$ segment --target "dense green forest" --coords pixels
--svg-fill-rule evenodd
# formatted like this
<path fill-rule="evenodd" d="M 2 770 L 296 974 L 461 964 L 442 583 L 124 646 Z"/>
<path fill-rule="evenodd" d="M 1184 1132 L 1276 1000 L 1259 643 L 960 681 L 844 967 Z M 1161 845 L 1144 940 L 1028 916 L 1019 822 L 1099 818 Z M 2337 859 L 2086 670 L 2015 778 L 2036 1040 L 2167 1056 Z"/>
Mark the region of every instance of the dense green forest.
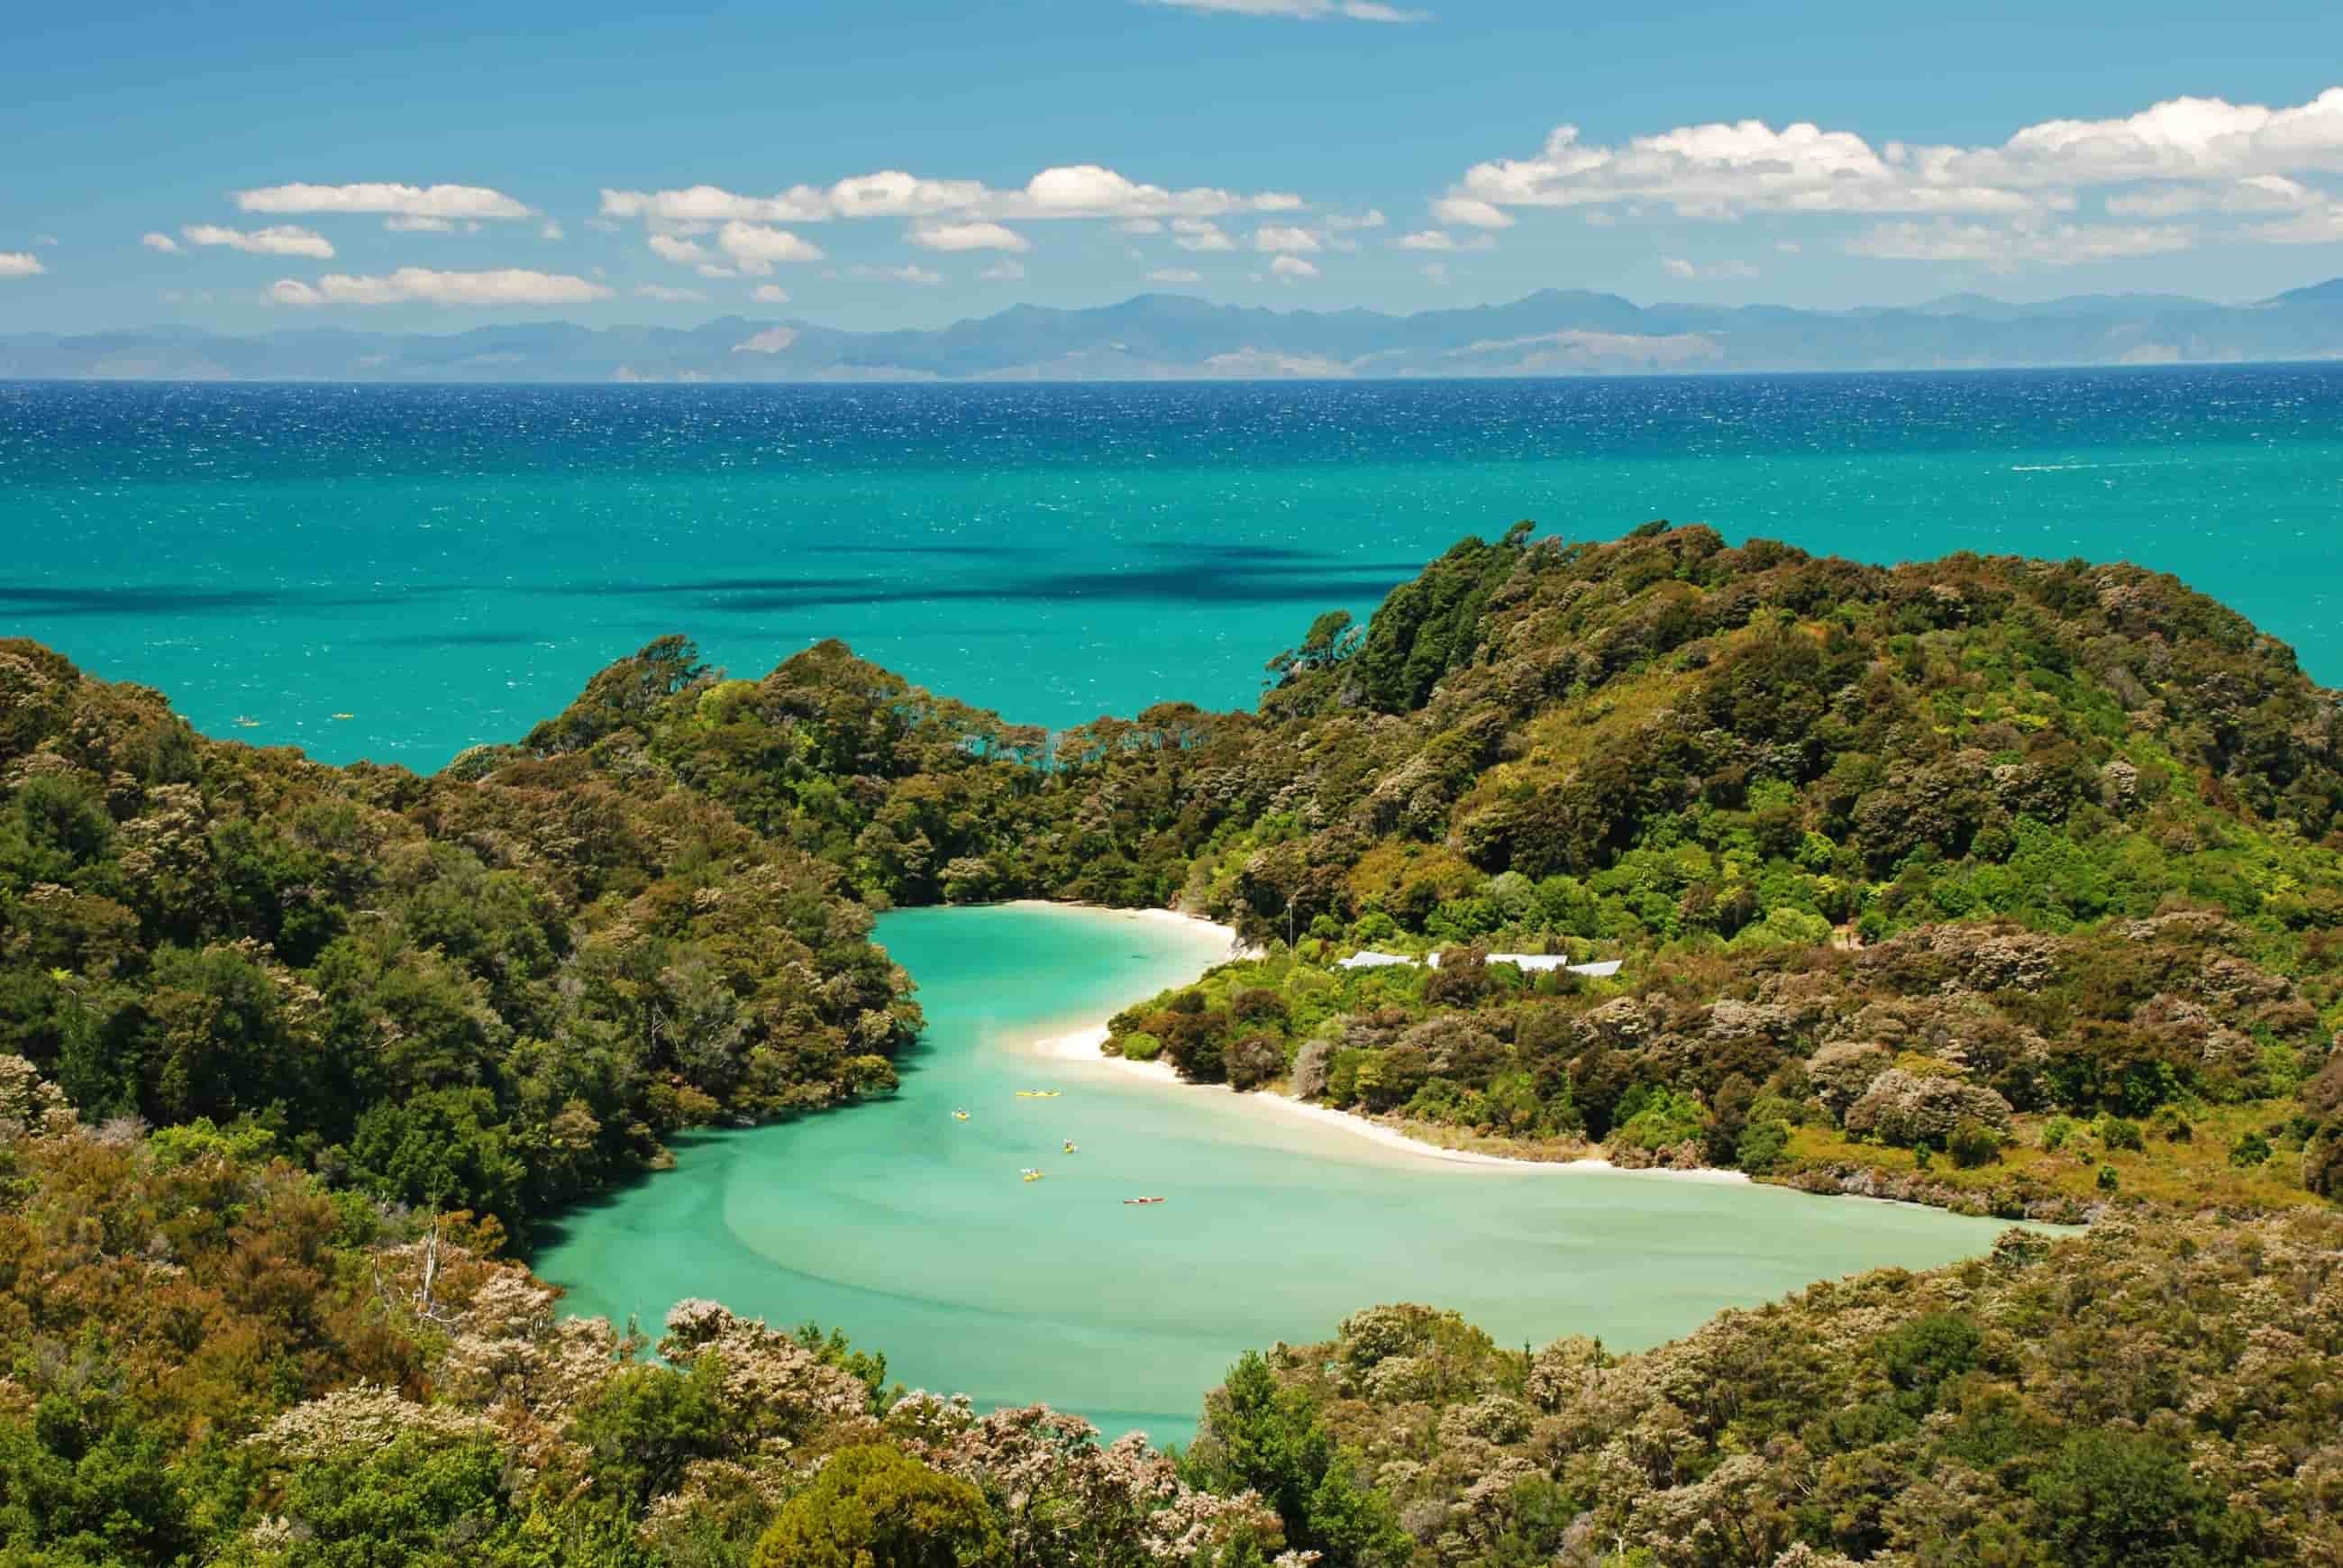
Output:
<path fill-rule="evenodd" d="M 428 777 L 203 739 L 150 690 L 95 680 L 35 644 L 0 641 L 0 1560 L 13 1563 L 1203 1563 L 1448 1564 L 2213 1563 L 2343 1561 L 2338 1420 L 2343 1122 L 2343 713 L 2277 642 L 2172 579 L 2129 568 L 1965 557 L 1885 570 L 1656 524 L 1610 544 L 1464 540 L 1358 626 L 1330 613 L 1272 660 L 1252 713 L 1169 704 L 1053 736 L 927 693 L 827 642 L 755 680 L 728 678 L 672 637 L 607 668 L 557 718 Z M 875 909 L 1015 896 L 1179 906 L 1232 923 L 1256 950 L 1114 1020 L 1112 1047 L 1236 1089 L 1281 1088 L 1446 1140 L 1539 1156 L 1735 1166 L 1769 1180 L 2095 1225 L 2056 1246 L 2014 1233 L 1987 1261 L 1825 1285 L 1644 1355 L 1503 1347 L 1426 1308 L 1363 1310 L 1331 1342 L 1241 1361 L 1184 1456 L 1107 1445 L 1068 1417 L 896 1397 L 880 1356 L 813 1325 L 784 1332 L 687 1302 L 657 1343 L 564 1319 L 522 1263 L 537 1218 L 663 1160 L 669 1132 L 835 1106 L 885 1091 L 920 1019 L 909 978 L 869 940 Z M 1615 978 L 1525 973 L 1492 952 L 1621 958 Z M 1337 968 L 1369 947 L 1428 964 Z"/>

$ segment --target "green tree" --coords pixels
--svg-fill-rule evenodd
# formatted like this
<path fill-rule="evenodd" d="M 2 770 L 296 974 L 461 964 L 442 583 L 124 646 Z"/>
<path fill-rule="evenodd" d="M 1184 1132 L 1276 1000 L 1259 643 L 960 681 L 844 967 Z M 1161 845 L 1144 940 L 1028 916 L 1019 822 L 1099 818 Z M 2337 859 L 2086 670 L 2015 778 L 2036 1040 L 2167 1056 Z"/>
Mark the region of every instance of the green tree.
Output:
<path fill-rule="evenodd" d="M 889 1446 L 860 1445 L 843 1448 L 829 1457 L 812 1484 L 784 1505 L 754 1549 L 752 1568 L 973 1568 L 1004 1561 L 1003 1541 L 980 1493 L 974 1485 L 932 1469 Z"/>

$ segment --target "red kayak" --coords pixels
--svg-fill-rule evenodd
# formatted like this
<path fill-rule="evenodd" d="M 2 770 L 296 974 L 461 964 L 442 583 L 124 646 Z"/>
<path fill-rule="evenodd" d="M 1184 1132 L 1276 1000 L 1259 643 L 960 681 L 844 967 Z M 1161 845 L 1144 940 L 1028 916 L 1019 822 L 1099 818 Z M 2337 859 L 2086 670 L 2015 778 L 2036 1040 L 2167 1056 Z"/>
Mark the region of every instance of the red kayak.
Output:
<path fill-rule="evenodd" d="M 1161 1203 L 1166 1200 L 1161 1196 L 1143 1196 L 1140 1197 L 1129 1198 L 1122 1201 L 1125 1205 L 1141 1205 Z"/>

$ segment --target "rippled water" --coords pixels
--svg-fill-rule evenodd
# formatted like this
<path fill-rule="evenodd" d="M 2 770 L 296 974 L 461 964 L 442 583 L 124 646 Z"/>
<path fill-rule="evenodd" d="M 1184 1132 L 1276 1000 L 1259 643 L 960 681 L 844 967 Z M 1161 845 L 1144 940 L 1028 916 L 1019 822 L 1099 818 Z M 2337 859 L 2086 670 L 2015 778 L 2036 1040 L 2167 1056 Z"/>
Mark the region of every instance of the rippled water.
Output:
<path fill-rule="evenodd" d="M 737 673 L 755 673 L 824 635 L 1019 721 L 1065 724 L 1169 698 L 1248 704 L 1264 660 L 1331 605 L 1363 610 L 1459 536 L 1534 518 L 1552 534 L 1606 538 L 1655 516 L 1885 561 L 1960 549 L 2130 559 L 2180 574 L 2296 645 L 2315 675 L 2343 680 L 2334 528 L 2343 515 L 2343 367 L 1417 384 L 1118 387 L 444 388 L 42 384 L 0 385 L 0 633 L 37 636 L 101 675 L 161 686 L 207 731 L 432 768 L 468 743 L 514 738 L 563 704 L 593 669 L 661 633 L 684 630 Z"/>
<path fill-rule="evenodd" d="M 879 938 L 919 979 L 930 1029 L 894 1098 L 764 1129 L 703 1135 L 679 1147 L 678 1168 L 570 1215 L 536 1267 L 569 1289 L 569 1310 L 656 1326 L 677 1300 L 704 1296 L 788 1326 L 812 1317 L 889 1354 L 891 1374 L 912 1386 L 968 1392 L 982 1406 L 1041 1401 L 1084 1413 L 1112 1433 L 1139 1427 L 1161 1442 L 1189 1439 L 1204 1393 L 1244 1349 L 1328 1338 L 1344 1314 L 1381 1302 L 1414 1301 L 1459 1310 L 1510 1346 L 1583 1332 L 1626 1350 L 1679 1336 L 1727 1305 L 1755 1305 L 1823 1278 L 1877 1266 L 1932 1267 L 1987 1250 L 2002 1224 L 1902 1205 L 1651 1176 L 1467 1167 L 1384 1149 L 1247 1096 L 1163 1086 L 1114 1064 L 1039 1059 L 1015 1041 L 1108 1014 L 1223 957 L 1220 941 L 1141 917 L 1076 909 L 1012 907 L 901 911 L 881 917 Z M 1019 1089 L 1058 1088 L 1054 1100 L 1019 1099 Z M 1120 1200 L 1144 1193 L 1168 1201 L 1134 1209 Z"/>

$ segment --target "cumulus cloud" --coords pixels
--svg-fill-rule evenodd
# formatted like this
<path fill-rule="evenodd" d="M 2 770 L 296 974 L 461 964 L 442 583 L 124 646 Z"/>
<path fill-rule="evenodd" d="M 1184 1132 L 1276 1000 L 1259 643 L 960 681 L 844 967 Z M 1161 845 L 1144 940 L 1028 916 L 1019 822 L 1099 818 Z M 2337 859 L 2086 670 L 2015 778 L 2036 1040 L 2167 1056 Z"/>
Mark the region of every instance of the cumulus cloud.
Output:
<path fill-rule="evenodd" d="M 765 284 L 758 286 L 752 292 L 751 298 L 758 303 L 776 305 L 789 303 L 790 296 L 778 285 Z"/>
<path fill-rule="evenodd" d="M 914 225 L 906 236 L 912 245 L 941 252 L 956 252 L 987 250 L 1023 252 L 1031 248 L 1024 236 L 999 223 L 980 220 L 964 222 L 925 222 Z"/>
<path fill-rule="evenodd" d="M 1174 285 L 1191 285 L 1202 282 L 1201 272 L 1188 268 L 1167 267 L 1151 270 L 1146 275 L 1148 280 L 1158 283 Z"/>
<path fill-rule="evenodd" d="M 456 226 L 451 220 L 442 217 L 425 216 L 394 215 L 385 219 L 383 226 L 386 231 L 396 233 L 423 232 L 427 233 L 451 233 Z"/>
<path fill-rule="evenodd" d="M 1319 267 L 1308 261 L 1292 254 L 1282 254 L 1276 256 L 1271 266 L 1272 274 L 1288 281 L 1315 278 L 1321 276 Z"/>
<path fill-rule="evenodd" d="M 1321 240 L 1310 229 L 1289 226 L 1271 226 L 1255 229 L 1252 237 L 1254 249 L 1267 253 L 1315 252 L 1321 250 Z"/>
<path fill-rule="evenodd" d="M 295 226 L 274 226 L 246 232 L 215 225 L 186 225 L 180 230 L 183 238 L 198 246 L 222 246 L 254 254 L 305 256 L 318 259 L 330 259 L 337 253 L 328 240 L 314 231 Z"/>
<path fill-rule="evenodd" d="M 1422 251 L 1451 252 L 1460 248 L 1455 238 L 1444 231 L 1434 229 L 1406 234 L 1392 243 L 1400 248 Z"/>
<path fill-rule="evenodd" d="M 725 223 L 717 234 L 717 244 L 739 272 L 759 276 L 769 272 L 773 263 L 809 263 L 825 259 L 825 251 L 790 231 L 735 220 Z"/>
<path fill-rule="evenodd" d="M 638 297 L 665 303 L 704 302 L 709 297 L 704 291 L 647 283 L 636 286 L 632 292 Z"/>
<path fill-rule="evenodd" d="M 898 267 L 860 265 L 848 269 L 847 276 L 860 280 L 894 282 L 917 286 L 936 286 L 945 282 L 941 274 L 920 267 L 913 263 Z"/>
<path fill-rule="evenodd" d="M 1300 196 L 1283 192 L 1239 193 L 1210 186 L 1176 190 L 1136 181 L 1101 165 L 1083 164 L 1046 167 L 1016 190 L 990 187 L 979 181 L 928 178 L 896 170 L 844 178 L 828 186 L 800 184 L 769 196 L 742 195 L 708 185 L 649 192 L 604 188 L 599 213 L 604 218 L 699 222 L 809 223 L 855 217 L 950 217 L 966 222 L 1040 219 L 1209 217 L 1245 212 L 1288 212 L 1302 206 Z"/>
<path fill-rule="evenodd" d="M 514 268 L 471 271 L 446 271 L 404 266 L 387 276 L 325 275 L 314 284 L 289 278 L 277 280 L 267 296 L 275 303 L 303 307 L 333 305 L 381 306 L 411 303 L 476 306 L 538 306 L 586 304 L 612 297 L 610 288 L 580 277 Z"/>
<path fill-rule="evenodd" d="M 327 215 L 331 214 L 393 215 L 458 219 L 515 219 L 536 216 L 533 209 L 513 197 L 493 188 L 445 184 L 426 186 L 387 183 L 360 183 L 336 185 L 298 183 L 236 191 L 233 198 L 240 210 L 250 213 Z"/>
<path fill-rule="evenodd" d="M 1154 0 L 1155 4 L 1192 12 L 1314 20 L 1338 17 L 1375 23 L 1406 23 L 1426 19 L 1428 13 L 1404 9 L 1374 0 Z"/>
<path fill-rule="evenodd" d="M 1388 223 L 1385 215 L 1379 209 L 1371 208 L 1364 212 L 1355 215 L 1329 215 L 1324 221 L 1326 228 L 1336 233 L 1363 229 L 1381 228 Z"/>
<path fill-rule="evenodd" d="M 1116 226 L 1117 232 L 1133 236 L 1151 236 L 1163 233 L 1164 226 L 1161 221 L 1154 218 L 1140 217 L 1123 220 Z"/>
<path fill-rule="evenodd" d="M 566 236 L 563 226 L 558 221 L 548 219 L 539 228 L 539 238 L 548 241 L 560 241 Z"/>
<path fill-rule="evenodd" d="M 2343 172 L 2343 86 L 2298 106 L 2276 108 L 2215 98 L 2177 97 L 2125 117 L 2097 120 L 2055 119 L 2023 127 L 1997 146 L 1964 146 L 1883 142 L 1801 121 L 1777 128 L 1759 120 L 1686 126 L 1612 145 L 1589 144 L 1574 125 L 1559 126 L 1534 156 L 1474 164 L 1434 206 L 1443 222 L 1491 224 L 1524 206 L 1671 211 L 1682 217 L 1724 221 L 1755 212 L 1865 215 L 1906 220 L 1878 225 L 1851 248 L 1867 256 L 2057 263 L 2177 248 L 2192 241 L 2187 232 L 2167 226 L 2089 225 L 2066 220 L 2087 191 L 2120 186 L 2104 203 L 2110 218 L 2162 220 L 2198 212 L 2238 214 L 2313 212 L 2329 197 L 2297 176 Z"/>
<path fill-rule="evenodd" d="M 1670 276 L 1683 280 L 1712 279 L 1747 280 L 1760 276 L 1754 264 L 1733 258 L 1701 267 L 1684 257 L 1662 257 L 1660 268 Z"/>
<path fill-rule="evenodd" d="M 711 259 L 709 252 L 697 242 L 665 234 L 652 234 L 648 240 L 649 248 L 660 258 L 679 265 L 704 264 Z"/>
<path fill-rule="evenodd" d="M 1214 223 L 1201 219 L 1181 218 L 1172 221 L 1173 243 L 1181 249 L 1197 253 L 1234 251 L 1237 247 L 1235 241 Z"/>
<path fill-rule="evenodd" d="M 1005 258 L 983 270 L 980 275 L 983 280 L 1000 282 L 1022 280 L 1028 274 L 1022 263 L 1012 258 Z"/>
<path fill-rule="evenodd" d="M 2298 213 L 2283 220 L 2249 226 L 2244 232 L 2251 238 L 2272 243 L 2297 244 L 2343 241 L 2343 201 L 2330 203 L 2322 208 Z"/>
<path fill-rule="evenodd" d="M 29 252 L 0 252 L 0 277 L 18 277 L 44 274 L 46 269 L 37 257 Z"/>
<path fill-rule="evenodd" d="M 182 250 L 177 242 L 166 234 L 156 231 L 150 231 L 141 235 L 140 243 L 143 246 L 165 254 L 178 254 Z"/>
<path fill-rule="evenodd" d="M 1876 225 L 1846 244 L 1848 253 L 1878 259 L 1975 263 L 2003 269 L 2025 263 L 2064 266 L 2164 253 L 2188 248 L 2196 236 L 2187 227 L 2041 223 L 1995 225 L 1941 218 L 1932 222 L 1909 220 Z"/>
<path fill-rule="evenodd" d="M 1433 203 L 1433 215 L 1443 223 L 1489 229 L 1500 229 L 1512 226 L 1516 220 L 1493 203 L 1474 197 L 1451 195 Z"/>

